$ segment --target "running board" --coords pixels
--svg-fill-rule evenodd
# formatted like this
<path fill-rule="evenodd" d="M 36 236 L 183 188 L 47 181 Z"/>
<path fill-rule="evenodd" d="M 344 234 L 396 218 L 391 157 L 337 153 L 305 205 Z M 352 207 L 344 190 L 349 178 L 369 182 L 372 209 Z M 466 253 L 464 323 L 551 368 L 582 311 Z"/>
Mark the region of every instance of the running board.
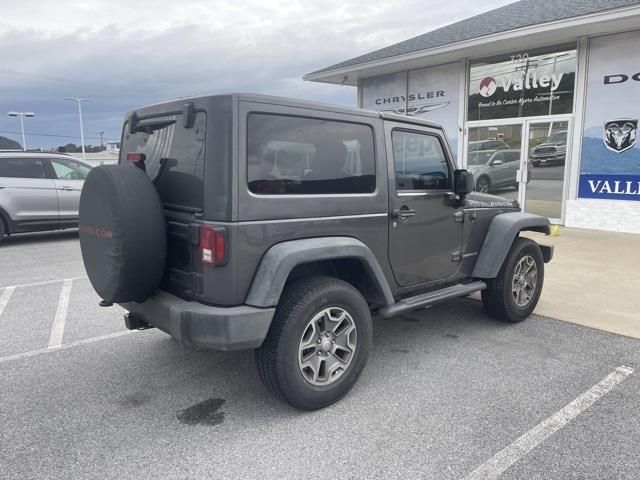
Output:
<path fill-rule="evenodd" d="M 468 295 L 485 289 L 487 285 L 482 281 L 476 281 L 466 284 L 459 284 L 411 297 L 403 299 L 393 304 L 385 306 L 379 310 L 379 314 L 384 318 L 391 318 L 412 311 L 428 307 L 441 302 L 451 299 Z"/>

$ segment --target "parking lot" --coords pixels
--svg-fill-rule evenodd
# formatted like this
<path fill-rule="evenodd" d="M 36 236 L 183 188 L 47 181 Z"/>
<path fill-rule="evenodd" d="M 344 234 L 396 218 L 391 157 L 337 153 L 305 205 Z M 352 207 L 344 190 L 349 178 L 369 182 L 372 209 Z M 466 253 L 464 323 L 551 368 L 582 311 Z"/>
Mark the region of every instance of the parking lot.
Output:
<path fill-rule="evenodd" d="M 120 307 L 102 308 L 85 275 L 76 232 L 9 237 L 0 247 L 0 479 L 71 478 L 234 478 L 282 478 L 569 479 L 640 478 L 640 409 L 640 341 L 547 318 L 535 316 L 520 325 L 504 325 L 488 318 L 477 301 L 465 298 L 396 320 L 374 320 L 374 348 L 364 376 L 343 402 L 313 413 L 299 412 L 281 404 L 268 395 L 259 382 L 251 351 L 225 352 L 198 351 L 185 348 L 157 330 L 126 332 Z"/>

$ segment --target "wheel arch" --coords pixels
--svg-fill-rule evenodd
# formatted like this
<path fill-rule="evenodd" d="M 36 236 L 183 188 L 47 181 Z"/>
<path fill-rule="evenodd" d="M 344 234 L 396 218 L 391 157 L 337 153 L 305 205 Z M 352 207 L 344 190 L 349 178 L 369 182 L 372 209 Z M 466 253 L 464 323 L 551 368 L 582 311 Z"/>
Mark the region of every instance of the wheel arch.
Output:
<path fill-rule="evenodd" d="M 13 223 L 10 217 L 6 211 L 1 207 L 0 208 L 0 222 L 2 222 L 5 228 L 5 234 L 9 234 L 13 232 Z"/>
<path fill-rule="evenodd" d="M 515 239 L 521 231 L 534 231 L 546 234 L 550 234 L 550 224 L 548 219 L 538 215 L 522 212 L 510 212 L 496 215 L 491 221 L 472 273 L 472 277 L 484 279 L 496 277 Z M 542 250 L 545 263 L 552 258 L 552 247 L 545 246 Z"/>
<path fill-rule="evenodd" d="M 245 303 L 257 307 L 271 307 L 277 305 L 285 285 L 296 278 L 304 276 L 321 274 L 343 279 L 357 288 L 370 303 L 386 305 L 394 302 L 393 296 L 384 274 L 373 252 L 362 241 L 349 237 L 323 237 L 282 242 L 271 247 L 262 258 L 251 285 Z"/>

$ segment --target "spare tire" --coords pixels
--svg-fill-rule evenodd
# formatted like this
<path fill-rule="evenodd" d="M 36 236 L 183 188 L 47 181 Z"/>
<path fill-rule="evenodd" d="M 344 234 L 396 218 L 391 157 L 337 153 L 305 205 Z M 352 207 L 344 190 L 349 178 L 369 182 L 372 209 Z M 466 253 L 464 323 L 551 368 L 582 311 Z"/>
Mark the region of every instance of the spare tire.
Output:
<path fill-rule="evenodd" d="M 165 266 L 166 250 L 166 224 L 159 195 L 147 174 L 140 169 L 129 165 L 110 165 L 94 167 L 85 180 L 80 199 L 79 214 L 79 235 L 83 261 L 91 284 L 100 297 L 107 302 L 116 303 L 144 300 L 151 296 L 161 282 Z"/>

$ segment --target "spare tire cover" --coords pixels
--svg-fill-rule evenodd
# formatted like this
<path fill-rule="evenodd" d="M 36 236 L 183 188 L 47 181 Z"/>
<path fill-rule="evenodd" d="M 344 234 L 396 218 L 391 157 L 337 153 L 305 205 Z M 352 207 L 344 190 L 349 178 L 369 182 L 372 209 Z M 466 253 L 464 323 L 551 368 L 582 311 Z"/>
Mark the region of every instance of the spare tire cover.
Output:
<path fill-rule="evenodd" d="M 85 180 L 80 199 L 79 214 L 79 236 L 84 265 L 93 288 L 106 302 L 117 303 L 133 301 L 143 301 L 151 295 L 161 282 L 165 266 L 166 250 L 166 226 L 160 198 L 153 184 L 145 172 L 131 165 L 110 165 L 94 167 Z"/>

